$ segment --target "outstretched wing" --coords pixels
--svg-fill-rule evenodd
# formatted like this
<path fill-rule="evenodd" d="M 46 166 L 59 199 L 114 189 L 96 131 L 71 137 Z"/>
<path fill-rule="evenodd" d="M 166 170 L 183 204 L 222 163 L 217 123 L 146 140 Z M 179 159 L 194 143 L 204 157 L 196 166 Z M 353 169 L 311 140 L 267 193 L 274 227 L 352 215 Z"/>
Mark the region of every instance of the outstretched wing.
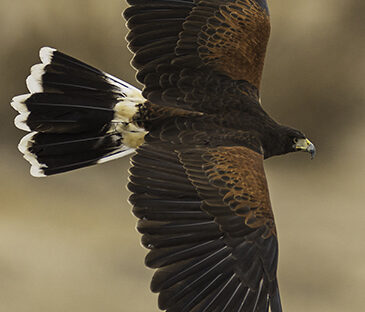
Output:
<path fill-rule="evenodd" d="M 168 106 L 178 106 L 182 108 L 207 112 L 215 112 L 225 110 L 241 110 L 242 101 L 237 101 L 237 97 L 246 96 L 257 103 L 258 93 L 270 29 L 270 25 L 266 0 L 127 0 L 131 6 L 124 12 L 130 32 L 127 37 L 130 49 L 135 53 L 132 63 L 138 70 L 137 79 L 146 86 L 142 94 L 153 103 Z"/>
<path fill-rule="evenodd" d="M 201 144 L 193 144 L 195 139 L 200 140 L 210 132 L 180 131 L 180 136 L 170 135 L 176 139 L 169 140 L 170 134 L 176 130 L 172 125 L 149 133 L 146 138 L 146 143 L 138 149 L 137 154 L 133 157 L 129 187 L 133 194 L 130 198 L 134 213 L 140 220 L 137 228 L 143 234 L 142 241 L 143 245 L 150 250 L 146 258 L 146 266 L 156 269 L 151 285 L 152 290 L 159 293 L 159 308 L 171 312 L 206 311 L 227 312 L 250 311 L 267 312 L 270 304 L 272 312 L 282 311 L 276 277 L 278 254 L 278 244 L 263 166 L 263 156 L 243 146 L 211 147 Z"/>

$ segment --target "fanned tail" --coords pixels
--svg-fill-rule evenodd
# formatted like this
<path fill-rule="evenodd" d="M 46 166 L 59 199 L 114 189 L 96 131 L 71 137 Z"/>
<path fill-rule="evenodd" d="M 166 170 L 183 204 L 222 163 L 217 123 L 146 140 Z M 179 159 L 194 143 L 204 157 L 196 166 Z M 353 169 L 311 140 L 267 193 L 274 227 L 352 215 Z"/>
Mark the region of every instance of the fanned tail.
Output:
<path fill-rule="evenodd" d="M 119 158 L 132 153 L 137 146 L 143 143 L 146 132 L 131 122 L 134 116 L 145 101 L 140 90 L 112 76 L 54 49 L 46 47 L 40 50 L 41 64 L 34 65 L 31 69 L 31 74 L 26 80 L 28 89 L 30 93 L 14 97 L 11 104 L 20 114 L 15 119 L 15 126 L 30 133 L 23 137 L 19 145 L 19 149 L 31 164 L 31 174 L 37 177 L 46 176 L 76 169 Z"/>

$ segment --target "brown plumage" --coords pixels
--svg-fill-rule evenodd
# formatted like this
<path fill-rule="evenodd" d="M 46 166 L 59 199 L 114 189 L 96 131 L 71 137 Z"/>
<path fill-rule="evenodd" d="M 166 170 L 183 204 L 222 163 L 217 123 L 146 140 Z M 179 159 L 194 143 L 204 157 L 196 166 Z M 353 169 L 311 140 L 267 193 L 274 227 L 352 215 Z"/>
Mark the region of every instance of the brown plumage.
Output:
<path fill-rule="evenodd" d="M 254 1 L 236 1 L 233 3 L 229 3 L 220 6 L 214 17 L 209 18 L 206 23 L 201 29 L 198 39 L 198 49 L 199 55 L 204 63 L 212 66 L 235 80 L 245 80 L 258 89 L 259 89 L 266 51 L 266 48 L 270 32 L 270 22 L 265 10 Z M 193 11 L 189 18 L 193 19 L 198 14 Z"/>
<path fill-rule="evenodd" d="M 244 217 L 245 224 L 252 228 L 257 228 L 263 226 L 267 228 L 264 238 L 270 235 L 276 235 L 276 231 L 270 201 L 268 189 L 263 166 L 263 158 L 261 154 L 257 153 L 246 147 L 241 146 L 237 147 L 219 147 L 213 150 L 209 150 L 203 157 L 206 162 L 203 167 L 210 183 L 219 189 L 219 195 L 223 196 L 223 200 L 236 215 Z"/>
<path fill-rule="evenodd" d="M 135 215 L 141 219 L 137 229 L 143 234 L 142 241 L 145 247 L 151 250 L 145 261 L 148 266 L 157 269 L 151 285 L 153 291 L 160 292 L 159 306 L 162 310 L 175 311 L 241 311 L 267 311 L 270 301 L 274 311 L 280 311 L 280 301 L 276 281 L 277 257 L 277 243 L 276 232 L 263 165 L 263 154 L 253 150 L 257 148 L 255 139 L 247 132 L 217 126 L 215 121 L 196 116 L 186 115 L 159 121 L 159 126 L 151 128 L 144 144 L 137 151 L 137 155 L 133 157 L 129 189 L 134 193 L 131 197 Z M 243 144 L 252 148 L 241 146 Z"/>
<path fill-rule="evenodd" d="M 140 219 L 137 228 L 142 234 L 142 244 L 150 250 L 146 258 L 146 266 L 156 269 L 151 286 L 152 291 L 159 293 L 159 308 L 171 312 L 253 312 L 282 311 L 276 274 L 278 261 L 278 239 L 262 160 L 269 157 L 302 150 L 314 154 L 315 148 L 300 131 L 278 124 L 261 107 L 259 90 L 270 26 L 266 0 L 127 0 L 130 5 L 125 14 L 130 31 L 127 37 L 130 49 L 135 53 L 132 63 L 137 69 L 137 79 L 144 84 L 143 92 L 120 80 L 51 48 L 43 48 L 40 53 L 42 64 L 36 65 L 27 81 L 30 94 L 14 98 L 12 104 L 20 113 L 15 122 L 19 128 L 32 132 L 21 140 L 19 148 L 32 165 L 31 173 L 35 176 L 44 176 L 68 171 L 121 157 L 137 149 L 132 161 L 129 189 L 132 193 L 130 200 L 135 215 Z"/>
<path fill-rule="evenodd" d="M 137 78 L 146 86 L 142 93 L 148 100 L 135 116 L 135 123 L 149 131 L 144 145 L 139 148 L 132 162 L 130 189 L 133 193 L 131 200 L 136 215 L 142 220 L 138 226 L 144 245 L 151 250 L 146 259 L 146 265 L 157 269 L 152 284 L 152 290 L 160 293 L 159 308 L 169 311 L 269 311 L 282 311 L 276 277 L 278 248 L 276 229 L 262 159 L 297 150 L 296 142 L 305 140 L 305 136 L 298 131 L 278 124 L 265 113 L 259 102 L 259 89 L 270 28 L 267 4 L 264 0 L 236 0 L 232 1 L 204 0 L 197 1 L 163 0 L 154 1 L 130 0 L 131 7 L 124 12 L 130 31 L 128 37 L 129 47 L 135 54 L 132 64 L 138 69 Z"/>

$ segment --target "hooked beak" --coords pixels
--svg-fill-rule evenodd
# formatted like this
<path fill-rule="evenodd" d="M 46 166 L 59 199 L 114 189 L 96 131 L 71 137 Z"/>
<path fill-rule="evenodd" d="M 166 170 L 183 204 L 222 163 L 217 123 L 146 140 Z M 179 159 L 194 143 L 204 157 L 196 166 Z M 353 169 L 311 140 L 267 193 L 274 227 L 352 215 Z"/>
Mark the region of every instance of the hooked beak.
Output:
<path fill-rule="evenodd" d="M 295 145 L 295 149 L 298 151 L 304 151 L 310 153 L 312 159 L 314 158 L 316 153 L 316 149 L 313 143 L 312 143 L 307 139 L 299 139 Z"/>

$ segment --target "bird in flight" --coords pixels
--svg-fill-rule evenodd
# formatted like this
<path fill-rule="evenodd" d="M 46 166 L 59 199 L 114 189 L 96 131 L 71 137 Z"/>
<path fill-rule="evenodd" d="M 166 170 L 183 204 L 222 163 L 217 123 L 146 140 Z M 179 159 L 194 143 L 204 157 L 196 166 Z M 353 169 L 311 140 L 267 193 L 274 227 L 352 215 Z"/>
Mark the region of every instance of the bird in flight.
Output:
<path fill-rule="evenodd" d="M 16 127 L 29 132 L 19 143 L 19 148 L 31 165 L 31 174 L 39 178 L 113 160 L 134 153 L 128 187 L 132 194 L 129 199 L 135 216 L 139 218 L 137 229 L 142 235 L 142 243 L 149 251 L 144 263 L 155 271 L 151 284 L 152 291 L 159 293 L 158 305 L 161 310 L 172 312 L 249 312 L 282 311 L 277 278 L 278 254 L 278 238 L 263 163 L 264 159 L 274 156 L 299 151 L 309 152 L 313 158 L 315 151 L 314 145 L 299 131 L 277 123 L 262 108 L 260 98 L 260 84 L 270 28 L 267 0 L 128 0 L 129 6 L 124 13 L 129 31 L 127 38 L 130 50 L 134 53 L 132 64 L 137 70 L 137 80 L 144 85 L 143 92 L 123 81 L 52 48 L 45 47 L 40 50 L 41 64 L 34 65 L 26 82 L 30 93 L 15 97 L 11 105 L 20 113 L 15 120 Z"/>

